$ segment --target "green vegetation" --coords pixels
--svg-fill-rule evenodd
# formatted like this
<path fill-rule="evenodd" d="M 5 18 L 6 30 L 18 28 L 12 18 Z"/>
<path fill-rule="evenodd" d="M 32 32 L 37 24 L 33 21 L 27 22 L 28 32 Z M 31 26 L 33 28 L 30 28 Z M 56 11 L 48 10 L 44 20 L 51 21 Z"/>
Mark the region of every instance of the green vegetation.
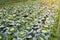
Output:
<path fill-rule="evenodd" d="M 56 6 L 58 6 L 55 10 L 52 8 L 51 7 L 51 5 L 50 4 L 52 3 L 46 4 L 48 5 L 43 4 L 46 2 L 42 3 L 44 2 L 42 0 L 39 2 L 35 0 L 1 0 L 0 3 L 0 40 L 36 40 L 34 39 L 39 40 L 60 40 L 60 17 L 59 19 L 60 15 L 60 6 L 58 5 Z M 54 11 L 52 13 L 52 11 L 53 9 Z M 49 2 L 48 0 L 47 2 Z M 49 9 L 52 9 L 52 10 L 51 10 Z"/>
<path fill-rule="evenodd" d="M 53 25 L 51 29 L 51 35 L 49 39 L 50 40 L 60 40 L 60 23 L 59 25 L 60 21 L 60 17 L 59 19 L 60 15 L 60 6 L 58 6 L 56 10 L 57 10 L 56 13 L 58 15 L 54 16 L 56 17 L 56 20 Z"/>

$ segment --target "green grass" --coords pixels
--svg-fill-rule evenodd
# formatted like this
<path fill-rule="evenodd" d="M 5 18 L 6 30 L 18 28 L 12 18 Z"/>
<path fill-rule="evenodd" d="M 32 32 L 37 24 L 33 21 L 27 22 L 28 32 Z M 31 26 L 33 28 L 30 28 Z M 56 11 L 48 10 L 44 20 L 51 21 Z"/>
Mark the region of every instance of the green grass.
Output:
<path fill-rule="evenodd" d="M 17 3 L 21 4 L 27 2 L 29 0 L 20 0 L 22 1 L 18 0 L 0 0 L 0 8 L 5 6 L 14 5 Z"/>
<path fill-rule="evenodd" d="M 60 40 L 60 5 L 57 10 L 56 8 L 57 12 L 55 13 L 57 13 L 56 20 L 54 23 L 52 28 L 51 29 L 51 35 L 49 39 L 50 40 Z"/>
<path fill-rule="evenodd" d="M 36 1 L 34 0 L 0 0 L 0 8 L 5 6 L 12 5 L 16 4 L 17 3 L 21 4 L 26 2 L 29 1 L 27 2 Z"/>

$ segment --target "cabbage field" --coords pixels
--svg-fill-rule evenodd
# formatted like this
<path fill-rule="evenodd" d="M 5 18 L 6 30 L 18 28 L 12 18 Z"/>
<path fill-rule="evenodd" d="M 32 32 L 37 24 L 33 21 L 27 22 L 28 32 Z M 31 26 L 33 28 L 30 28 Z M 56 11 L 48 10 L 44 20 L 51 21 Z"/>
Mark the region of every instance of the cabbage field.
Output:
<path fill-rule="evenodd" d="M 60 1 L 58 0 L 1 0 L 0 3 L 0 40 L 60 40 L 60 17 L 59 19 L 60 15 L 60 3 L 59 5 Z"/>

